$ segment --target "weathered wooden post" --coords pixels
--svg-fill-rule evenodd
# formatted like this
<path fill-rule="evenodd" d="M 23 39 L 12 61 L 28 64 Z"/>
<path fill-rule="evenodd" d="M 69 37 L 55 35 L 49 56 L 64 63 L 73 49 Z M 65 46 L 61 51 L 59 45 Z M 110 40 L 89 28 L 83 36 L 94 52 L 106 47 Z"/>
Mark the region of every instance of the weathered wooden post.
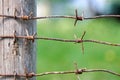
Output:
<path fill-rule="evenodd" d="M 30 40 L 19 38 L 0 38 L 0 74 L 5 74 L 3 75 L 10 74 L 26 74 L 31 72 L 35 72 L 36 70 L 36 50 L 35 42 L 33 42 Z M 7 36 L 11 35 L 18 36 L 24 36 L 33 35 L 36 31 L 36 21 L 34 20 L 25 20 L 12 18 L 0 17 L 0 36 Z M 0 15 L 6 15 L 21 16 L 28 15 L 32 12 L 34 17 L 35 15 L 36 17 L 36 0 L 0 0 Z M 2 76 L 1 75 L 0 80 L 14 80 L 15 77 L 13 76 Z M 17 80 L 23 80 L 24 77 L 17 77 L 16 76 Z M 30 80 L 35 80 L 35 78 L 31 78 Z"/>

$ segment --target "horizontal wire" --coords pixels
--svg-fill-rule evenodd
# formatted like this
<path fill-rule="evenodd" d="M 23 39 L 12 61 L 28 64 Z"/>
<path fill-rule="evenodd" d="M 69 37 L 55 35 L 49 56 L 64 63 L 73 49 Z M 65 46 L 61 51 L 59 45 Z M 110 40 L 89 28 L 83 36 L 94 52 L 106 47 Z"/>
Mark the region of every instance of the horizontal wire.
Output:
<path fill-rule="evenodd" d="M 23 77 L 30 78 L 40 76 L 50 75 L 59 74 L 81 74 L 91 72 L 102 72 L 107 73 L 120 77 L 120 74 L 116 72 L 110 71 L 112 70 L 100 69 L 76 69 L 78 70 L 70 71 L 57 71 L 47 72 L 39 73 L 35 74 L 34 72 L 23 74 L 0 74 L 0 76 L 9 77 Z"/>
<path fill-rule="evenodd" d="M 112 43 L 103 41 L 95 40 L 89 40 L 85 39 L 87 40 L 75 39 L 67 39 L 55 38 L 45 37 L 41 37 L 35 36 L 37 37 L 31 36 L 0 36 L 1 39 L 6 38 L 14 38 L 12 39 L 17 38 L 25 39 L 32 40 L 36 39 L 47 40 L 55 41 L 64 42 L 69 42 L 78 43 L 89 42 L 101 44 L 113 46 L 120 46 L 120 44 Z"/>
<path fill-rule="evenodd" d="M 76 19 L 76 17 L 76 16 L 71 16 L 65 15 L 55 15 L 47 16 L 39 17 L 25 16 L 14 16 L 10 15 L 12 16 L 8 15 L 0 15 L 0 17 L 13 18 L 26 20 L 39 19 L 53 18 L 63 18 Z M 81 16 L 77 16 L 78 17 L 83 17 L 84 20 L 88 19 L 92 19 L 103 18 L 120 18 L 120 15 L 99 15 L 99 16 L 85 17 Z M 24 18 L 27 17 L 26 19 Z"/>

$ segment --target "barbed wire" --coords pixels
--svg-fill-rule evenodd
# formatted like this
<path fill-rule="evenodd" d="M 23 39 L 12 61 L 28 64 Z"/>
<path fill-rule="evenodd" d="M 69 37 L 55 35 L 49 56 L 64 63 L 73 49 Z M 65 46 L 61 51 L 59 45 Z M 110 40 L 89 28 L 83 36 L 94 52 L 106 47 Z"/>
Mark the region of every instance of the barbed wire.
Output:
<path fill-rule="evenodd" d="M 33 72 L 28 73 L 24 74 L 16 74 L 18 73 L 12 74 L 0 74 L 0 76 L 8 78 L 6 77 L 16 77 L 16 80 L 18 76 L 19 77 L 23 78 L 21 77 L 26 78 L 30 78 L 40 76 L 50 75 L 57 74 L 78 74 L 76 75 L 80 74 L 92 72 L 102 72 L 107 73 L 120 77 L 120 74 L 116 72 L 110 71 L 112 70 L 100 69 L 76 69 L 78 70 L 68 71 L 59 71 L 45 72 L 36 74 Z"/>
<path fill-rule="evenodd" d="M 115 75 L 120 77 L 120 74 L 109 70 L 103 69 L 78 69 L 74 71 L 59 71 L 61 72 L 57 71 L 53 72 L 47 72 L 34 75 L 37 76 L 42 76 L 52 74 L 70 74 L 74 73 L 77 74 L 81 74 L 85 72 L 105 72 L 110 74 Z"/>
<path fill-rule="evenodd" d="M 96 43 L 101 44 L 113 46 L 120 46 L 120 44 L 113 43 L 102 41 L 97 40 L 85 39 L 84 40 L 80 38 L 81 39 L 65 39 L 57 38 L 43 37 L 35 36 L 35 34 L 30 36 L 16 36 L 14 33 L 13 37 L 11 34 L 11 36 L 7 36 L 3 35 L 5 36 L 0 36 L 0 38 L 1 40 L 5 38 L 9 38 L 16 39 L 14 38 L 22 39 L 26 39 L 34 41 L 35 39 L 46 40 L 54 41 L 65 42 L 79 43 L 89 42 L 92 43 Z"/>
<path fill-rule="evenodd" d="M 32 40 L 34 43 L 34 40 L 38 40 L 36 39 L 43 40 L 49 40 L 53 41 L 66 42 L 81 43 L 82 43 L 82 50 L 84 54 L 84 50 L 83 43 L 86 42 L 95 43 L 107 45 L 114 46 L 120 46 L 120 44 L 113 43 L 102 41 L 95 40 L 83 39 L 85 35 L 85 32 L 84 32 L 81 38 L 77 39 L 64 39 L 58 38 L 42 37 L 36 36 L 36 34 L 24 36 L 19 36 L 14 33 L 14 34 L 10 36 L 6 35 L 3 36 L 3 35 L 0 36 L 0 40 L 7 38 L 18 39 L 25 39 Z M 73 19 L 75 20 L 74 25 L 76 25 L 78 20 L 80 21 L 85 20 L 91 19 L 106 18 L 120 18 L 120 15 L 102 15 L 90 17 L 84 17 L 84 16 L 83 12 L 81 16 L 78 16 L 78 13 L 76 9 L 75 12 L 75 16 L 63 15 L 55 15 L 40 17 L 36 17 L 32 16 L 32 12 L 28 15 L 18 16 L 16 15 L 16 11 L 15 9 L 13 17 L 12 15 L 0 15 L 0 17 L 5 18 L 11 18 L 15 19 L 30 20 L 42 19 L 51 18 L 66 18 Z M 0 76 L 5 77 L 15 77 L 13 78 L 17 79 L 17 77 L 21 77 L 30 78 L 37 76 L 43 76 L 53 74 L 80 74 L 90 72 L 103 72 L 118 76 L 120 77 L 120 74 L 112 71 L 111 70 L 101 69 L 77 69 L 73 71 L 61 71 L 45 72 L 37 74 L 34 73 L 34 72 L 23 74 L 0 74 Z"/>
<path fill-rule="evenodd" d="M 95 40 L 84 40 L 78 39 L 74 40 L 66 39 L 54 38 L 41 37 L 36 37 L 36 39 L 37 39 L 50 40 L 64 42 L 71 42 L 78 43 L 89 42 L 101 44 L 113 46 L 120 46 L 120 44 L 116 44 L 108 42 Z"/>
<path fill-rule="evenodd" d="M 14 15 L 0 15 L 0 17 L 12 18 L 16 19 L 29 20 L 40 19 L 53 18 L 64 18 L 75 19 L 75 23 L 74 24 L 75 26 L 78 20 L 81 21 L 91 19 L 105 18 L 120 18 L 120 15 L 103 15 L 88 17 L 84 17 L 84 13 L 83 12 L 81 16 L 78 15 L 78 12 L 76 8 L 75 12 L 75 16 L 65 15 L 54 15 L 46 16 L 38 17 L 34 17 L 32 14 L 34 13 L 32 12 L 31 11 L 29 15 L 17 16 L 16 14 L 16 10 L 15 8 Z"/>
<path fill-rule="evenodd" d="M 82 44 L 82 48 L 81 48 L 83 55 L 84 53 L 84 48 L 83 43 L 85 42 L 94 43 L 107 45 L 112 46 L 120 46 L 120 44 L 113 43 L 102 41 L 95 40 L 83 39 L 84 35 L 85 37 L 85 31 L 80 39 L 65 39 L 57 38 L 43 37 L 36 36 L 36 34 L 34 34 L 30 36 L 31 35 L 23 36 L 16 36 L 15 32 L 13 36 L 7 36 L 3 35 L 5 36 L 0 36 L 1 39 L 0 40 L 7 38 L 11 38 L 14 39 L 13 43 L 16 43 L 16 40 L 19 39 L 24 39 L 31 40 L 33 43 L 35 39 L 36 40 L 48 40 L 53 41 L 66 42 L 77 43 L 81 43 Z"/>

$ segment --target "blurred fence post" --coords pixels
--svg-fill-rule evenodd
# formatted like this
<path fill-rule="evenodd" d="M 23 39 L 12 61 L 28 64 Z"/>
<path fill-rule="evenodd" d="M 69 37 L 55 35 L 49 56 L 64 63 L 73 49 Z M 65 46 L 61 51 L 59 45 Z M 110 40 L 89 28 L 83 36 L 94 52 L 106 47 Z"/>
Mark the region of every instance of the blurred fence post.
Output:
<path fill-rule="evenodd" d="M 36 46 L 35 41 L 33 42 L 29 40 L 25 39 L 21 39 L 15 38 L 14 39 L 4 38 L 5 39 L 0 39 L 0 74 L 26 74 L 31 72 L 35 72 L 36 70 Z M 5 18 L 0 18 L 0 35 L 7 35 L 22 36 L 33 35 L 36 31 L 36 20 L 24 20 L 9 18 L 7 18 L 3 17 Z M 36 0 L 0 0 L 0 14 L 3 15 L 10 15 L 19 16 L 28 15 L 32 12 L 33 14 L 31 15 L 36 16 Z M 4 77 L 0 77 L 0 80 L 14 80 L 15 76 L 11 77 L 5 76 Z M 23 80 L 23 78 L 19 77 L 18 76 L 15 80 Z M 28 80 L 35 80 L 35 78 L 32 78 Z"/>

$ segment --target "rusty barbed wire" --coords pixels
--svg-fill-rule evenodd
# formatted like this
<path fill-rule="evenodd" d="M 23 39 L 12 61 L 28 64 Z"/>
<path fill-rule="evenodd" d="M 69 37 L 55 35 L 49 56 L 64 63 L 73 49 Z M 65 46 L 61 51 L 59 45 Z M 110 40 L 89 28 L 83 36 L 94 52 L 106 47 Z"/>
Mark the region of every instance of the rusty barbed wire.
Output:
<path fill-rule="evenodd" d="M 43 19 L 45 19 L 50 18 L 48 19 L 53 18 L 63 18 L 74 19 L 75 20 L 74 25 L 75 27 L 77 23 L 77 21 L 80 21 L 92 19 L 105 18 L 120 18 L 120 15 L 103 15 L 88 17 L 84 17 L 84 13 L 83 12 L 81 16 L 78 15 L 78 12 L 76 8 L 75 12 L 75 16 L 65 15 L 52 15 L 48 16 L 36 17 L 32 15 L 34 13 L 32 12 L 31 11 L 29 15 L 18 16 L 16 15 L 17 9 L 14 10 L 14 15 L 0 15 L 0 17 L 11 18 L 16 19 L 29 20 Z"/>
<path fill-rule="evenodd" d="M 63 15 L 55 15 L 40 17 L 36 17 L 32 16 L 32 12 L 28 15 L 18 16 L 16 15 L 16 11 L 15 11 L 13 16 L 11 15 L 0 15 L 0 17 L 5 18 L 11 18 L 15 19 L 30 20 L 39 19 L 54 18 L 65 18 L 74 19 L 75 21 L 74 25 L 76 25 L 78 20 L 80 21 L 85 20 L 91 19 L 106 18 L 120 18 L 120 15 L 102 15 L 90 17 L 84 17 L 84 14 L 81 15 L 83 16 L 78 16 L 78 13 L 76 9 L 75 11 L 75 16 Z M 2 36 L 1 34 L 0 39 L 1 40 L 7 38 L 15 39 L 14 40 L 15 42 L 16 38 L 21 39 L 25 39 L 32 40 L 34 42 L 35 39 L 46 40 L 56 41 L 63 42 L 69 42 L 78 43 L 82 43 L 82 50 L 84 54 L 84 49 L 83 44 L 84 42 L 88 42 L 101 44 L 113 46 L 120 46 L 120 44 L 117 44 L 108 42 L 95 40 L 83 39 L 83 38 L 85 34 L 85 31 L 84 33 L 80 39 L 64 39 L 58 38 L 42 37 L 36 36 L 35 34 L 33 35 L 22 36 L 18 36 L 14 33 L 15 34 L 10 36 L 6 35 Z M 118 76 L 120 77 L 120 74 L 109 70 L 103 69 L 77 69 L 73 71 L 61 71 L 45 72 L 37 74 L 34 73 L 34 72 L 23 74 L 16 74 L 18 73 L 10 74 L 0 74 L 0 76 L 5 77 L 12 77 L 16 80 L 18 76 L 19 77 L 30 78 L 38 76 L 42 76 L 56 74 L 79 74 L 91 72 L 103 72 Z"/>
<path fill-rule="evenodd" d="M 0 76 L 5 77 L 12 77 L 17 79 L 17 77 L 30 78 L 35 77 L 48 75 L 61 74 L 78 74 L 76 75 L 80 74 L 92 72 L 102 72 L 107 73 L 120 77 L 120 74 L 116 72 L 110 71 L 112 70 L 100 69 L 76 69 L 78 70 L 68 71 L 59 71 L 45 72 L 36 74 L 33 72 L 28 73 L 24 74 L 16 74 L 18 73 L 12 74 L 0 74 Z"/>
<path fill-rule="evenodd" d="M 113 46 L 120 46 L 120 44 L 117 44 L 103 41 L 93 40 L 87 40 L 75 39 L 77 40 L 69 39 L 65 39 L 55 38 L 41 37 L 34 37 L 34 39 L 39 39 L 46 40 L 50 40 L 64 42 L 72 42 L 77 43 L 90 42 L 101 44 Z M 28 37 L 28 39 L 32 39 L 30 38 Z M 22 36 L 21 37 L 22 39 Z M 31 36 L 30 35 L 30 37 L 31 37 Z M 25 38 L 25 37 L 24 36 L 24 38 Z"/>
<path fill-rule="evenodd" d="M 56 41 L 63 42 L 67 42 L 80 43 L 88 42 L 101 44 L 113 46 L 120 46 L 120 44 L 113 43 L 102 41 L 97 40 L 85 39 L 84 40 L 78 39 L 68 39 L 54 38 L 46 37 L 32 36 L 16 36 L 12 35 L 14 36 L 0 36 L 1 39 L 8 38 L 13 38 L 11 39 L 17 38 L 22 39 L 26 39 L 34 41 L 36 39 L 47 40 Z"/>
<path fill-rule="evenodd" d="M 76 8 L 75 12 L 75 16 L 65 15 L 53 15 L 40 17 L 36 17 L 32 15 L 32 13 L 31 11 L 29 15 L 17 16 L 16 14 L 16 10 L 14 11 L 14 15 L 7 15 L 3 14 L 5 15 L 0 15 L 0 17 L 12 18 L 16 19 L 29 20 L 40 19 L 53 18 L 64 18 L 75 19 L 75 21 L 74 25 L 76 25 L 77 21 L 80 20 L 80 21 L 85 20 L 92 19 L 105 18 L 120 18 L 120 15 L 103 15 L 88 17 L 84 17 L 84 13 L 83 12 L 81 16 L 78 15 L 78 12 Z"/>
<path fill-rule="evenodd" d="M 103 69 L 78 69 L 74 71 L 64 71 L 58 72 L 60 71 L 51 72 L 47 72 L 34 75 L 37 76 L 42 76 L 52 74 L 69 74 L 73 73 L 77 74 L 81 74 L 85 72 L 105 72 L 110 74 L 115 75 L 120 77 L 120 74 L 109 70 Z"/>

